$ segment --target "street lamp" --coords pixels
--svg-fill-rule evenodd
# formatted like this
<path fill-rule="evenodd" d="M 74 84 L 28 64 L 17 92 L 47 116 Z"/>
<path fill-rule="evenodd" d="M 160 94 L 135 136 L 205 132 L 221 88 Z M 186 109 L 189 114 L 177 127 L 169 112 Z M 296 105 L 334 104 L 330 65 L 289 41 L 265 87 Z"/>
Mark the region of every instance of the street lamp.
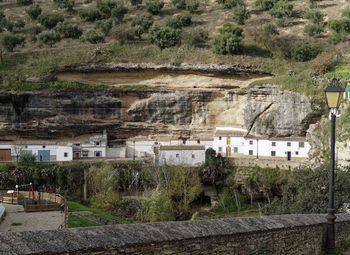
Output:
<path fill-rule="evenodd" d="M 336 254 L 335 243 L 335 231 L 334 226 L 336 217 L 334 213 L 335 212 L 334 205 L 334 177 L 335 155 L 335 127 L 336 117 L 337 111 L 340 105 L 344 90 L 339 84 L 339 79 L 333 78 L 330 85 L 325 89 L 325 93 L 327 104 L 330 110 L 331 116 L 331 133 L 330 156 L 330 172 L 329 195 L 329 200 L 326 219 L 327 219 L 327 229 L 326 246 L 326 250 L 327 254 Z"/>

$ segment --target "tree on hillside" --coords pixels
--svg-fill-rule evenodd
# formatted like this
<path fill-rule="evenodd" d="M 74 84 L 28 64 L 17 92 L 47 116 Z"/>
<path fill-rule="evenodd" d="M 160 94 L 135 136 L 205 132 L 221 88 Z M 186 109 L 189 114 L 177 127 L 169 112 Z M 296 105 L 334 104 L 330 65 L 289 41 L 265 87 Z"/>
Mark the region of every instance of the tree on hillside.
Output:
<path fill-rule="evenodd" d="M 177 29 L 172 28 L 165 26 L 166 27 L 161 27 L 158 25 L 154 25 L 150 28 L 149 33 L 149 39 L 151 43 L 156 45 L 161 49 L 163 49 L 175 46 L 179 41 L 181 31 Z"/>
<path fill-rule="evenodd" d="M 59 33 L 54 30 L 49 30 L 51 31 L 45 31 L 39 34 L 38 37 L 39 41 L 40 41 L 45 44 L 49 45 L 51 47 L 56 43 L 60 41 L 61 39 L 61 37 Z"/>
<path fill-rule="evenodd" d="M 27 9 L 26 8 L 26 12 L 31 19 L 36 20 L 41 13 L 42 13 L 42 9 L 41 9 L 40 5 L 36 4 L 34 5 L 33 5 Z"/>
<path fill-rule="evenodd" d="M 147 0 L 146 3 L 146 8 L 148 12 L 154 15 L 158 14 L 162 11 L 161 10 L 164 6 L 164 1 L 162 0 Z"/>
<path fill-rule="evenodd" d="M 55 27 L 59 22 L 63 22 L 64 20 L 64 19 L 63 15 L 59 14 L 41 14 L 38 18 L 39 23 L 48 29 L 51 29 Z"/>
<path fill-rule="evenodd" d="M 245 5 L 240 5 L 242 4 L 235 6 L 232 10 L 233 14 L 233 18 L 239 25 L 243 25 L 245 22 L 249 17 L 249 13 Z"/>
<path fill-rule="evenodd" d="M 243 39 L 243 29 L 240 27 L 229 23 L 225 23 L 219 30 L 220 34 L 218 36 L 214 37 L 212 44 L 212 49 L 214 53 L 222 55 L 232 55 L 241 53 L 242 49 L 242 45 L 241 43 Z"/>
<path fill-rule="evenodd" d="M 135 35 L 138 36 L 139 39 L 141 39 L 142 34 L 146 33 L 150 30 L 149 29 L 153 24 L 153 20 L 145 16 L 139 16 L 141 17 L 137 17 L 132 21 L 132 25 L 135 29 Z"/>
<path fill-rule="evenodd" d="M 25 37 L 24 35 L 7 33 L 5 34 L 3 34 L 1 40 L 2 45 L 8 50 L 6 51 L 12 52 L 14 48 L 18 45 L 23 45 L 25 42 Z"/>

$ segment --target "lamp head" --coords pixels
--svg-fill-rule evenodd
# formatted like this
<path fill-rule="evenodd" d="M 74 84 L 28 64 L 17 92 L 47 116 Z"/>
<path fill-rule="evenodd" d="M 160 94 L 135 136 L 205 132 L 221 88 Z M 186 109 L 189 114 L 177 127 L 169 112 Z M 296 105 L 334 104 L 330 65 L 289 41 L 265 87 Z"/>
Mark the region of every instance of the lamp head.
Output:
<path fill-rule="evenodd" d="M 327 104 L 330 109 L 338 109 L 340 105 L 344 90 L 339 84 L 339 80 L 335 78 L 333 78 L 329 86 L 325 89 L 325 93 Z"/>

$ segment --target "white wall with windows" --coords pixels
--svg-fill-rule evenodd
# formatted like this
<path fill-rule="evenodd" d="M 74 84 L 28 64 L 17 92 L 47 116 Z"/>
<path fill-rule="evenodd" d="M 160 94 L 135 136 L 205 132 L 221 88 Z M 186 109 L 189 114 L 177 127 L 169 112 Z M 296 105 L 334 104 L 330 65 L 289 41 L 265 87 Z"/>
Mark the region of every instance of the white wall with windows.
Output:
<path fill-rule="evenodd" d="M 158 161 L 160 165 L 176 165 L 193 166 L 197 166 L 203 164 L 205 161 L 205 147 L 203 146 L 161 146 L 159 149 L 159 156 Z"/>

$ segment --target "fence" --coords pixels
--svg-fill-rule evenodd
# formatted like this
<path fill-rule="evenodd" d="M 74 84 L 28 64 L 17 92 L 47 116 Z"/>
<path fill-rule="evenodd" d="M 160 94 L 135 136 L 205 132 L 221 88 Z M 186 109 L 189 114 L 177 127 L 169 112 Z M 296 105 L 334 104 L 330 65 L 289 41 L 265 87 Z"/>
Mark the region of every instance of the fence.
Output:
<path fill-rule="evenodd" d="M 13 204 L 18 204 L 18 197 L 16 192 L 8 193 L 7 194 L 8 190 L 0 190 L 0 202 L 4 203 Z"/>

